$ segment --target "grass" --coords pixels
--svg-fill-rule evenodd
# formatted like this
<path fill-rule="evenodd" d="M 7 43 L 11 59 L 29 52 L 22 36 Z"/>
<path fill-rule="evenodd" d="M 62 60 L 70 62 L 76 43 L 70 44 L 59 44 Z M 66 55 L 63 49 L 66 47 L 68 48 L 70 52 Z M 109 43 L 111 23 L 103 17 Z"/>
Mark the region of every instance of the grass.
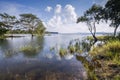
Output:
<path fill-rule="evenodd" d="M 21 46 L 20 51 L 24 53 L 25 56 L 31 57 L 36 56 L 39 50 L 40 46 L 36 47 L 30 46 L 32 45 L 28 45 L 23 47 L 22 48 Z"/>
<path fill-rule="evenodd" d="M 68 52 L 67 53 L 67 49 L 61 48 L 60 47 L 59 53 L 61 57 L 65 56 Z"/>
<path fill-rule="evenodd" d="M 9 58 L 17 54 L 18 52 L 15 50 L 9 49 L 11 50 L 6 50 L 5 55 L 5 57 Z"/>
<path fill-rule="evenodd" d="M 100 41 L 107 41 L 114 40 L 118 39 L 118 37 L 110 36 L 96 36 L 99 42 Z M 88 36 L 86 39 L 90 41 L 93 41 L 95 39 L 91 36 Z"/>
<path fill-rule="evenodd" d="M 5 39 L 6 37 L 7 36 L 1 35 L 0 34 L 0 39 Z"/>
<path fill-rule="evenodd" d="M 119 37 L 107 36 L 98 36 L 98 41 L 102 41 L 104 43 L 102 44 L 93 46 L 91 43 L 88 42 L 94 38 L 90 37 L 89 36 L 89 40 L 88 38 L 86 42 L 85 39 L 82 43 L 80 42 L 73 42 L 73 45 L 71 42 L 70 45 L 69 44 L 68 49 L 65 49 L 61 48 L 59 53 L 60 53 L 61 56 L 63 56 L 67 55 L 67 53 L 84 53 L 85 51 L 89 51 L 88 52 L 91 57 L 91 60 L 89 61 L 87 61 L 87 59 L 81 56 L 76 56 L 76 59 L 82 62 L 82 63 L 84 67 L 87 72 L 87 73 L 89 80 L 100 80 L 98 79 L 103 80 L 107 79 L 109 80 L 113 79 L 114 80 L 119 80 L 120 78 L 120 71 L 119 73 L 120 69 L 120 41 Z M 76 55 L 78 54 L 74 54 Z"/>
<path fill-rule="evenodd" d="M 104 66 L 102 66 L 104 70 L 105 71 L 100 74 L 99 75 L 99 76 L 107 78 L 111 78 L 114 79 L 115 77 L 115 80 L 119 79 L 120 76 L 116 78 L 115 75 L 120 75 L 120 72 L 116 72 L 120 70 L 120 40 L 116 39 L 117 40 L 111 40 L 107 41 L 104 45 L 95 47 L 89 52 L 90 54 L 93 58 L 94 59 L 98 60 L 103 63 L 101 64 Z M 103 75 L 103 73 L 105 74 L 107 75 Z"/>
<path fill-rule="evenodd" d="M 96 56 L 96 55 L 104 53 L 102 54 L 107 55 L 107 52 L 108 53 L 113 54 L 113 55 L 117 53 L 120 54 L 119 51 L 120 53 L 120 40 L 114 40 L 112 41 L 113 40 L 109 41 L 105 44 L 101 46 L 94 47 L 92 51 L 90 53 Z M 104 54 L 105 52 L 106 54 Z"/>
<path fill-rule="evenodd" d="M 71 46 L 68 47 L 70 53 L 75 53 L 76 51 L 76 47 L 71 45 Z"/>

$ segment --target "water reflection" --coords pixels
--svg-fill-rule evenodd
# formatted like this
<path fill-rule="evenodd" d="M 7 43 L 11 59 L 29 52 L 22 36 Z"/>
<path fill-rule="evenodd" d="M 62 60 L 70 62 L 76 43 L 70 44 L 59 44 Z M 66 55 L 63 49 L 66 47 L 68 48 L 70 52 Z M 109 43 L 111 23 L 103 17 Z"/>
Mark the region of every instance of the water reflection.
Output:
<path fill-rule="evenodd" d="M 8 38 L 2 42 L 1 40 L 0 43 L 0 55 L 4 55 L 0 57 L 0 80 L 81 80 L 79 79 L 83 80 L 86 79 L 86 73 L 84 67 L 81 62 L 77 59 L 75 54 L 72 53 L 68 50 L 66 54 L 64 56 L 63 54 L 61 55 L 59 51 L 61 47 L 66 48 L 67 50 L 70 40 L 74 40 L 76 38 L 82 39 L 82 36 L 78 35 L 50 35 L 52 36 L 36 37 L 31 38 L 30 36 L 13 38 Z M 76 46 L 79 46 L 78 44 L 77 42 Z M 78 47 L 80 48 L 82 47 Z M 77 48 L 76 50 L 78 50 Z"/>
<path fill-rule="evenodd" d="M 26 57 L 35 57 L 40 53 L 42 52 L 44 44 L 44 37 L 43 36 L 39 36 L 36 38 L 32 38 L 29 44 L 24 46 L 20 48 L 20 50 L 24 55 Z"/>

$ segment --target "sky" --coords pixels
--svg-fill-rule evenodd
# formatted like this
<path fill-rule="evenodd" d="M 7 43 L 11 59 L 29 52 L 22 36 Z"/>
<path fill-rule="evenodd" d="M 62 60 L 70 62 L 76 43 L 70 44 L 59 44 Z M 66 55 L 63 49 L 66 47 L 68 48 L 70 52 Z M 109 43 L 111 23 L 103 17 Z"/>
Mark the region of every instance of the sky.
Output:
<path fill-rule="evenodd" d="M 0 13 L 4 13 L 5 12 L 11 15 L 14 15 L 18 17 L 19 19 L 19 14 L 26 13 L 31 13 L 35 15 L 40 18 L 43 22 L 45 26 L 47 31 L 63 33 L 88 33 L 89 31 L 87 25 L 84 23 L 80 23 L 76 24 L 76 21 L 78 17 L 83 15 L 86 10 L 90 8 L 94 3 L 98 4 L 102 6 L 104 6 L 106 2 L 106 0 L 0 0 Z M 109 27 L 109 23 L 101 22 L 101 23 L 96 25 L 97 27 L 97 32 L 113 32 L 114 28 Z"/>

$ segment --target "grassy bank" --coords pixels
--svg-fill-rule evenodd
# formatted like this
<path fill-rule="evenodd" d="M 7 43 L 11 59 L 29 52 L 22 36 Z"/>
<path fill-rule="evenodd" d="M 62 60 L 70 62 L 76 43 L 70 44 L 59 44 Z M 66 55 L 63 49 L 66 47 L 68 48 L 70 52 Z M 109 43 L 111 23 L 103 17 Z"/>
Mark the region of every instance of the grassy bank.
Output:
<path fill-rule="evenodd" d="M 100 46 L 96 46 L 92 48 L 93 49 L 89 51 L 89 53 L 92 57 L 93 60 L 98 61 L 101 63 L 102 69 L 97 69 L 95 73 L 96 73 L 98 78 L 102 80 L 104 79 L 113 80 L 120 80 L 120 41 L 119 37 L 107 36 L 99 36 L 97 37 L 99 41 L 104 41 L 104 44 Z M 90 38 L 89 36 L 89 40 L 92 40 L 91 36 Z"/>
<path fill-rule="evenodd" d="M 68 54 L 68 53 L 72 53 L 72 54 L 76 55 L 76 59 L 80 61 L 83 65 L 84 66 L 86 71 L 87 71 L 88 79 L 89 80 L 120 80 L 120 38 L 119 36 L 115 37 L 111 36 L 97 36 L 99 42 L 100 41 L 103 43 L 98 43 L 98 44 L 96 43 L 95 45 L 91 45 L 91 42 L 94 42 L 92 37 L 87 37 L 87 39 L 81 42 L 79 41 L 73 41 L 68 47 L 68 49 L 65 49 L 61 48 L 59 54 L 62 56 L 64 56 Z M 89 53 L 85 56 L 81 56 L 82 52 L 84 54 L 86 52 L 87 52 Z M 90 60 L 86 59 L 89 57 L 90 57 Z"/>

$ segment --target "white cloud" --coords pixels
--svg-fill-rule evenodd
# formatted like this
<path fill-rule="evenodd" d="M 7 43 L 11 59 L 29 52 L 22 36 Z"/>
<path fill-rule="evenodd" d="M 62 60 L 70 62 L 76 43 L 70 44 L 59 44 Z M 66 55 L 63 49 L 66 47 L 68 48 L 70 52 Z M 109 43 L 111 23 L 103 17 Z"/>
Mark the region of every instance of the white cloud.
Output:
<path fill-rule="evenodd" d="M 55 10 L 55 14 L 57 14 L 61 13 L 62 6 L 59 4 L 57 4 Z"/>
<path fill-rule="evenodd" d="M 61 25 L 62 23 L 61 16 L 58 16 L 57 15 L 53 16 L 48 22 L 47 25 L 50 27 L 57 27 Z"/>
<path fill-rule="evenodd" d="M 87 25 L 84 23 L 82 23 L 76 24 L 77 16 L 77 12 L 76 14 L 75 9 L 72 5 L 68 4 L 67 5 L 66 4 L 64 8 L 63 6 L 63 9 L 61 5 L 56 5 L 55 10 L 55 12 L 52 18 L 46 23 L 47 29 L 47 31 L 53 31 L 61 33 L 79 33 L 79 32 L 83 33 L 87 32 L 88 33 L 89 31 Z M 97 29 L 97 32 L 113 32 L 114 28 L 109 27 L 109 24 L 104 22 L 99 22 L 101 23 L 96 25 Z M 57 10 L 58 8 L 58 12 Z"/>
<path fill-rule="evenodd" d="M 51 6 L 47 6 L 45 9 L 46 12 L 50 12 L 52 9 L 52 7 Z"/>
<path fill-rule="evenodd" d="M 64 14 L 65 13 L 64 15 L 66 20 L 72 22 L 76 22 L 77 18 L 77 13 L 76 15 L 75 9 L 72 5 L 68 4 L 69 5 L 66 5 L 64 10 L 65 10 Z"/>
<path fill-rule="evenodd" d="M 68 4 L 70 5 L 66 5 L 62 10 L 62 6 L 58 4 L 57 4 L 55 8 L 53 17 L 47 22 L 48 27 L 59 27 L 64 25 L 65 24 L 71 23 L 75 23 L 77 18 L 77 13 L 76 15 L 75 9 L 72 5 Z"/>
<path fill-rule="evenodd" d="M 84 32 L 89 32 L 88 29 L 87 25 L 84 23 L 82 23 L 76 24 L 77 14 L 75 11 L 75 9 L 72 5 L 68 4 L 64 6 L 62 6 L 59 4 L 58 3 L 54 9 L 54 15 L 46 22 L 44 22 L 45 25 L 47 29 L 47 31 L 54 31 L 62 33 L 69 33 Z M 0 0 L 0 11 L 1 13 L 5 12 L 11 15 L 13 15 L 17 16 L 22 13 L 32 13 L 38 16 L 39 17 L 41 17 L 41 13 L 39 12 L 42 12 L 38 9 L 22 5 L 15 3 L 1 2 Z M 98 24 L 100 25 L 96 25 L 97 27 L 97 32 L 113 32 L 113 29 L 115 28 L 111 28 L 110 29 L 109 24 L 103 23 Z M 45 16 L 44 17 L 45 19 Z"/>

